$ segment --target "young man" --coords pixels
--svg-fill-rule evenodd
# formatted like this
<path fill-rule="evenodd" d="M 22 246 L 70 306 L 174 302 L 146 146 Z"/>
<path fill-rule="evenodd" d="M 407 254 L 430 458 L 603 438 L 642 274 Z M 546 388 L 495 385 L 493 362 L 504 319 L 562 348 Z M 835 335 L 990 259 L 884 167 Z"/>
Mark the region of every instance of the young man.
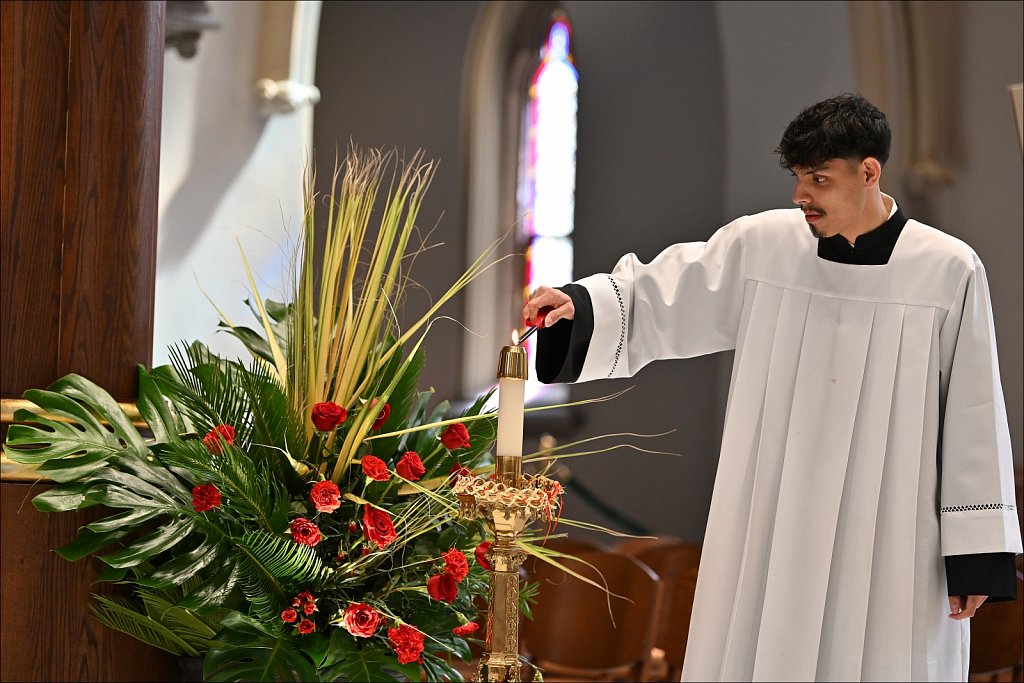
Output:
<path fill-rule="evenodd" d="M 736 349 L 719 466 L 704 544 L 683 675 L 683 680 L 967 680 L 970 618 L 984 600 L 1015 599 L 1014 554 L 1023 552 L 1015 508 L 1010 439 L 1000 383 L 986 273 L 974 250 L 956 238 L 903 216 L 893 198 L 880 192 L 880 180 L 891 142 L 886 116 L 862 97 L 847 94 L 807 107 L 788 127 L 776 152 L 795 178 L 794 208 L 738 218 L 703 243 L 674 244 L 646 265 L 630 253 L 608 274 L 595 275 L 557 289 L 540 287 L 522 312 L 533 321 L 542 307 L 553 306 L 539 335 L 537 373 L 547 383 L 630 376 L 652 361 Z"/>

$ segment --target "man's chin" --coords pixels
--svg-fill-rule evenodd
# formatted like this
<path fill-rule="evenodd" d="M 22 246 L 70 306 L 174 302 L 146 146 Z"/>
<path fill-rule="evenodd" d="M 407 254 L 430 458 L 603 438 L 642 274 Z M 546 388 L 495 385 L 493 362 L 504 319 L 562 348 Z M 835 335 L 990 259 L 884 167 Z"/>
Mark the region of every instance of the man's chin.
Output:
<path fill-rule="evenodd" d="M 818 239 L 822 239 L 827 238 L 833 236 L 821 231 L 820 231 L 812 224 L 808 223 L 808 227 L 813 236 Z"/>

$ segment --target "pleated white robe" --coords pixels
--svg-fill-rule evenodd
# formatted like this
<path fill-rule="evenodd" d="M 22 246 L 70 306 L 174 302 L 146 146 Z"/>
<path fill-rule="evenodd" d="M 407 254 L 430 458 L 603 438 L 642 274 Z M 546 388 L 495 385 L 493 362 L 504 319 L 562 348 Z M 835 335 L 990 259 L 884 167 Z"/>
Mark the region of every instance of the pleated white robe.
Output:
<path fill-rule="evenodd" d="M 736 350 L 719 465 L 705 538 L 682 680 L 890 681 L 967 680 L 970 623 L 950 620 L 943 555 L 1022 551 L 1015 508 L 1010 442 L 1000 382 L 985 270 L 975 253 L 963 242 L 911 219 L 905 226 L 887 265 L 850 265 L 823 260 L 798 208 L 745 216 L 719 230 L 708 242 L 673 245 L 646 265 L 630 253 L 611 272 L 582 279 L 594 306 L 594 330 L 579 381 L 632 375 L 652 360 L 689 357 L 729 349 Z"/>

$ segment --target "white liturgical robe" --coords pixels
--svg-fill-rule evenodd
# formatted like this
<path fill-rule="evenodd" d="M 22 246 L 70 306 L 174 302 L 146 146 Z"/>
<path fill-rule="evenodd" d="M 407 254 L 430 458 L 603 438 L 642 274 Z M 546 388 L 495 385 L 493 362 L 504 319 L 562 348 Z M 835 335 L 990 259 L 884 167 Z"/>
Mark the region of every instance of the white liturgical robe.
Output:
<path fill-rule="evenodd" d="M 632 375 L 649 362 L 736 349 L 721 454 L 705 538 L 683 675 L 683 680 L 867 680 L 890 681 L 967 680 L 970 622 L 950 620 L 943 555 L 1023 551 L 1015 507 L 1009 434 L 998 369 L 991 309 L 984 267 L 969 245 L 917 221 L 908 220 L 886 265 L 852 265 L 821 259 L 799 208 L 742 217 L 717 231 L 708 242 L 672 245 L 647 265 L 627 254 L 611 272 L 582 279 L 594 306 L 594 330 L 578 381 Z"/>

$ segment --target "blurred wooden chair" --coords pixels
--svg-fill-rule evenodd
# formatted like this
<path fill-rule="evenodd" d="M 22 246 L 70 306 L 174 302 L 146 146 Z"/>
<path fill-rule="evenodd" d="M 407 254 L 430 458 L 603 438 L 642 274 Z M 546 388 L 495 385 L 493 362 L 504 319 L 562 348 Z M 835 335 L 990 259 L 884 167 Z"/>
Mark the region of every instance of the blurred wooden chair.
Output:
<path fill-rule="evenodd" d="M 638 553 L 648 548 L 653 547 L 678 544 L 684 542 L 677 537 L 669 535 L 662 536 L 655 536 L 627 537 L 620 540 L 612 546 L 612 550 L 617 553 L 633 557 L 636 557 Z"/>
<path fill-rule="evenodd" d="M 558 536 L 549 538 L 540 545 L 547 549 L 576 556 L 584 552 L 603 552 L 609 550 L 608 546 L 595 540 L 583 537 Z M 529 555 L 523 564 L 521 573 L 527 579 L 533 574 L 538 563 L 544 564 L 542 560 L 538 560 L 535 556 Z"/>
<path fill-rule="evenodd" d="M 681 677 L 701 553 L 701 544 L 686 543 L 676 538 L 664 537 L 657 539 L 630 539 L 615 546 L 615 552 L 630 555 L 648 566 L 658 574 L 663 584 L 663 606 L 656 629 L 653 647 L 663 651 L 668 670 L 665 680 L 678 681 Z"/>
<path fill-rule="evenodd" d="M 569 559 L 564 565 L 602 585 L 602 575 L 610 591 L 628 599 L 612 596 L 543 561 L 537 562 L 530 578 L 540 583 L 540 593 L 532 621 L 524 619 L 520 625 L 521 648 L 535 666 L 542 669 L 545 681 L 639 681 L 664 680 L 665 671 L 651 655 L 655 628 L 661 608 L 661 583 L 656 573 L 636 559 L 606 551 L 586 551 L 578 554 L 579 559 L 593 567 Z"/>

